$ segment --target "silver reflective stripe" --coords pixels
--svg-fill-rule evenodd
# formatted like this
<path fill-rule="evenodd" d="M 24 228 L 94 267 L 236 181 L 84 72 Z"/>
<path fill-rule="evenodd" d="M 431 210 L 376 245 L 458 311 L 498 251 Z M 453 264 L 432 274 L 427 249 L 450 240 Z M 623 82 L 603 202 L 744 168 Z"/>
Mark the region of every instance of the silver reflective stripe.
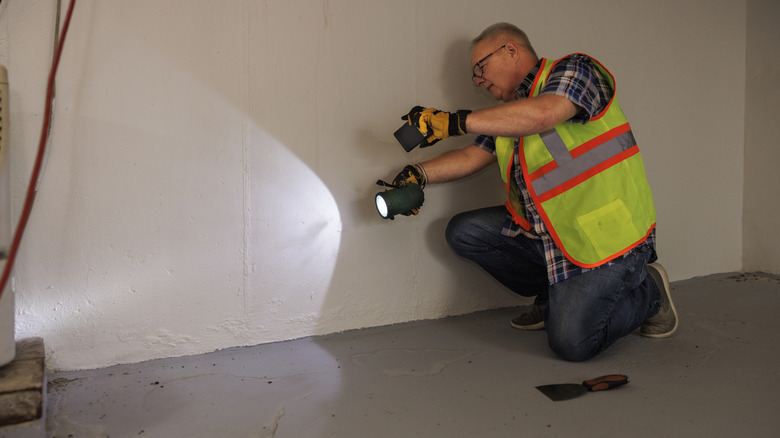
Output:
<path fill-rule="evenodd" d="M 532 185 L 536 194 L 540 196 L 544 193 L 561 185 L 594 167 L 610 159 L 637 144 L 631 131 L 627 132 L 607 141 L 574 159 L 564 145 L 567 154 L 561 154 L 558 150 L 563 141 L 555 130 L 546 132 L 542 139 L 548 150 L 555 159 L 558 167 L 533 181 Z M 563 156 L 563 162 L 559 162 L 556 154 Z"/>
<path fill-rule="evenodd" d="M 555 129 L 551 129 L 540 134 L 540 136 L 547 149 L 559 167 L 564 165 L 573 160 L 573 157 L 560 136 Z"/>

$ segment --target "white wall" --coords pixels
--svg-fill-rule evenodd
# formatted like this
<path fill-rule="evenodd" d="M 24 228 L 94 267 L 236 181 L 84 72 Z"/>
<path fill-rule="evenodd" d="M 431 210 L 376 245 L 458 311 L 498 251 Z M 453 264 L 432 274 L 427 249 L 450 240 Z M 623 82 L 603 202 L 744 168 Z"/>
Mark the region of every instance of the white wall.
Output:
<path fill-rule="evenodd" d="M 747 63 L 746 92 L 747 96 L 746 113 L 744 207 L 744 269 L 750 271 L 762 271 L 780 275 L 780 228 L 777 223 L 780 216 L 780 172 L 776 169 L 780 159 L 780 112 L 777 108 L 777 103 L 780 99 L 780 53 L 777 46 L 780 41 L 780 28 L 776 25 L 780 19 L 780 3 L 773 0 L 749 0 L 747 4 Z"/>
<path fill-rule="evenodd" d="M 454 184 L 428 188 L 421 216 L 382 222 L 373 209 L 374 180 L 392 178 L 402 166 L 468 143 L 460 138 L 406 155 L 392 136 L 401 115 L 416 103 L 448 109 L 483 107 L 493 103 L 470 85 L 469 40 L 489 24 L 507 19 L 526 29 L 541 55 L 554 58 L 575 51 L 587 52 L 605 63 L 617 77 L 619 98 L 640 142 L 659 213 L 659 252 L 673 279 L 741 269 L 744 117 L 745 2 L 592 0 L 584 10 L 580 1 L 485 0 L 481 2 L 324 0 L 304 1 L 79 0 L 58 77 L 56 111 L 51 153 L 15 272 L 17 299 L 17 337 L 44 336 L 52 369 L 89 368 L 268 342 L 348 329 L 439 317 L 520 302 L 479 269 L 453 255 L 442 238 L 448 217 L 461 210 L 499 203 L 502 198 L 495 169 Z M 0 58 L 7 59 L 12 91 L 12 184 L 18 213 L 39 137 L 46 72 L 51 53 L 54 1 L 3 1 L 0 12 Z"/>

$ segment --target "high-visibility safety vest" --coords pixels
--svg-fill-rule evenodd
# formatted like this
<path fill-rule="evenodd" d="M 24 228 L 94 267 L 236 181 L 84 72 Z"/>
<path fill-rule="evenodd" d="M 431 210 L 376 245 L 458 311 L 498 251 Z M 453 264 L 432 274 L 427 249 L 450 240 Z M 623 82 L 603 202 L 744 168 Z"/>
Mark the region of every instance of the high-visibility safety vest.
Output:
<path fill-rule="evenodd" d="M 613 95 L 607 107 L 585 124 L 563 122 L 552 130 L 518 139 L 519 160 L 528 190 L 540 215 L 556 245 L 572 263 L 587 268 L 599 266 L 624 254 L 645 241 L 657 224 L 653 200 L 640 153 L 628 122 Z M 497 137 L 495 142 L 500 171 L 507 190 L 508 199 L 506 206 L 516 223 L 530 231 L 531 225 L 524 216 L 519 190 L 511 172 L 515 156 L 515 138 Z M 558 61 L 543 60 L 528 98 L 538 97 L 552 68 Z M 601 63 L 590 58 L 615 89 L 614 77 Z"/>

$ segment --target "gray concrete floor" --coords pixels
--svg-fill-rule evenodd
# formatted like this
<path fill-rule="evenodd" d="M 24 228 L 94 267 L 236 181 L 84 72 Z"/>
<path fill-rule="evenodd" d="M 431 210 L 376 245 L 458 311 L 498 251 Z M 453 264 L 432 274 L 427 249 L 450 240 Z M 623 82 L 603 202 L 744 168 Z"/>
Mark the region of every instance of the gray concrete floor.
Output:
<path fill-rule="evenodd" d="M 547 349 L 545 332 L 519 332 L 508 325 L 516 309 L 501 309 L 439 320 L 398 325 L 217 352 L 200 356 L 160 360 L 95 370 L 50 374 L 47 422 L 48 436 L 55 437 L 394 437 L 742 437 L 780 437 L 780 376 L 778 372 L 780 321 L 780 278 L 759 274 L 723 274 L 673 283 L 672 288 L 682 324 L 672 339 L 653 340 L 635 334 L 622 339 L 600 357 L 585 363 L 569 363 L 558 359 Z M 628 374 L 631 383 L 608 392 L 590 393 L 574 400 L 554 402 L 535 389 L 537 385 L 574 382 L 609 373 Z"/>

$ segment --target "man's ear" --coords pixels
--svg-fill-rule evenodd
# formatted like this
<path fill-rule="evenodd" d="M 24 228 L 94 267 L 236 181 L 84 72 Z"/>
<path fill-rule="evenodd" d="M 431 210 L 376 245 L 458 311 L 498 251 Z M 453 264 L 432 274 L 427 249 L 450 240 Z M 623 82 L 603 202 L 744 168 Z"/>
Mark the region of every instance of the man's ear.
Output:
<path fill-rule="evenodd" d="M 505 48 L 515 64 L 519 59 L 519 54 L 520 46 L 515 41 L 511 40 L 506 43 L 506 47 Z"/>

